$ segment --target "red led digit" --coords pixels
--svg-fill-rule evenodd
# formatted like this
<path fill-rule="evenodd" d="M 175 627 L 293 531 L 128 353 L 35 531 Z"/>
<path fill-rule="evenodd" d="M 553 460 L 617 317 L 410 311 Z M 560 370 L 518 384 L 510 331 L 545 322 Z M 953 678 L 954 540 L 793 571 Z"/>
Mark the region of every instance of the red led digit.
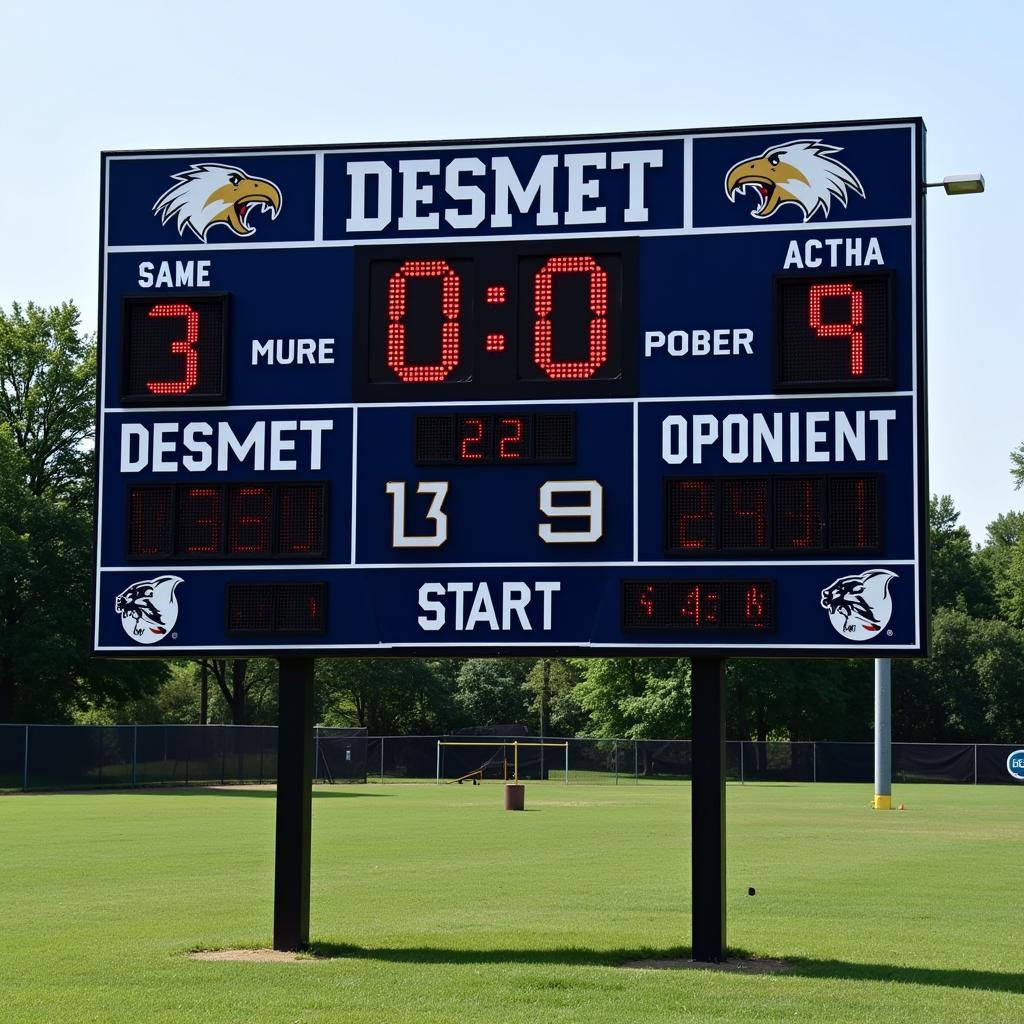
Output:
<path fill-rule="evenodd" d="M 170 530 L 172 491 L 171 487 L 140 487 L 130 489 L 130 508 L 129 512 L 130 534 L 129 549 L 133 557 L 147 557 L 171 554 Z"/>
<path fill-rule="evenodd" d="M 173 381 L 147 381 L 146 386 L 152 393 L 160 395 L 185 395 L 196 386 L 198 379 L 198 353 L 195 348 L 199 335 L 199 314 L 192 306 L 186 303 L 155 304 L 148 312 L 148 317 L 179 317 L 185 319 L 185 338 L 171 341 L 171 350 L 173 354 L 185 356 L 184 374 L 182 379 Z"/>
<path fill-rule="evenodd" d="M 864 293 L 851 283 L 841 283 L 817 284 L 810 286 L 808 318 L 810 326 L 814 329 L 819 337 L 846 337 L 850 339 L 850 371 L 852 376 L 862 376 L 864 372 L 864 333 L 862 329 L 864 321 Z M 826 299 L 848 297 L 850 301 L 850 315 L 847 323 L 822 322 L 822 300 Z"/>
<path fill-rule="evenodd" d="M 862 478 L 856 480 L 855 484 L 856 496 L 856 517 L 857 547 L 868 547 L 866 523 L 865 482 Z"/>
<path fill-rule="evenodd" d="M 485 422 L 483 418 L 477 417 L 465 417 L 460 420 L 460 456 L 462 460 L 474 461 L 483 460 L 486 456 L 486 444 L 484 439 L 485 429 Z"/>
<path fill-rule="evenodd" d="M 644 589 L 639 595 L 638 600 L 644 611 L 644 615 L 648 618 L 654 617 L 654 606 L 652 598 L 655 592 L 653 584 L 647 584 Z"/>
<path fill-rule="evenodd" d="M 460 302 L 461 286 L 459 276 L 445 260 L 406 260 L 388 280 L 387 293 L 388 322 L 387 339 L 387 365 L 405 383 L 439 382 L 444 381 L 460 362 Z M 441 328 L 441 362 L 434 364 L 409 364 L 406 360 L 406 343 L 407 283 L 410 278 L 441 278 L 441 313 L 443 317 Z"/>
<path fill-rule="evenodd" d="M 270 489 L 265 487 L 240 487 L 232 489 L 229 500 L 228 535 L 228 551 L 237 554 L 256 554 L 270 551 L 270 523 L 272 503 Z"/>
<path fill-rule="evenodd" d="M 700 621 L 700 610 L 701 592 L 699 586 L 695 586 L 686 593 L 686 598 L 685 603 L 680 607 L 679 612 L 680 618 L 684 620 L 690 620 L 693 626 L 697 626 Z"/>
<path fill-rule="evenodd" d="M 694 586 L 686 593 L 686 603 L 679 608 L 679 615 L 684 620 L 689 620 L 692 627 L 713 626 L 718 622 L 718 614 L 719 594 L 717 590 L 699 584 Z"/>
<path fill-rule="evenodd" d="M 181 535 L 181 549 L 184 553 L 191 554 L 215 553 L 220 550 L 220 536 L 222 516 L 222 492 L 220 487 L 195 487 L 185 489 L 180 513 L 179 528 Z"/>
<path fill-rule="evenodd" d="M 766 546 L 767 502 L 768 482 L 759 480 L 725 480 L 722 485 L 726 508 L 723 517 L 723 546 L 762 548 Z M 726 536 L 732 543 L 726 544 Z"/>
<path fill-rule="evenodd" d="M 670 506 L 672 511 L 670 547 L 693 550 L 711 547 L 714 542 L 714 511 L 713 504 L 714 486 L 712 480 L 682 480 L 673 482 L 673 492 Z"/>
<path fill-rule="evenodd" d="M 802 500 L 800 510 L 787 510 L 786 514 L 790 520 L 795 520 L 794 529 L 789 538 L 789 544 L 794 547 L 816 547 L 818 542 L 819 520 L 817 497 L 814 484 L 810 481 L 796 481 L 795 483 L 800 489 Z"/>
<path fill-rule="evenodd" d="M 755 584 L 746 588 L 744 603 L 744 614 L 746 621 L 756 628 L 763 628 L 765 619 L 765 592 Z"/>
<path fill-rule="evenodd" d="M 704 617 L 701 624 L 710 626 L 717 625 L 719 618 L 718 614 L 720 597 L 720 591 L 716 588 L 704 587 Z"/>
<path fill-rule="evenodd" d="M 559 380 L 579 380 L 591 378 L 608 359 L 608 300 L 609 294 L 608 275 L 590 255 L 575 256 L 551 256 L 534 277 L 534 360 L 549 378 Z M 554 343 L 551 316 L 553 309 L 553 279 L 556 274 L 585 274 L 589 276 L 589 305 L 591 316 L 589 327 L 589 352 L 587 361 L 555 360 L 553 353 Z"/>
<path fill-rule="evenodd" d="M 522 447 L 524 435 L 524 420 L 520 417 L 503 417 L 498 421 L 502 432 L 499 441 L 499 449 L 498 453 L 500 459 L 518 459 L 523 457 L 524 453 Z"/>
<path fill-rule="evenodd" d="M 323 546 L 323 519 L 322 490 L 318 485 L 281 487 L 279 500 L 280 506 L 280 534 L 278 544 L 281 554 L 318 554 Z"/>

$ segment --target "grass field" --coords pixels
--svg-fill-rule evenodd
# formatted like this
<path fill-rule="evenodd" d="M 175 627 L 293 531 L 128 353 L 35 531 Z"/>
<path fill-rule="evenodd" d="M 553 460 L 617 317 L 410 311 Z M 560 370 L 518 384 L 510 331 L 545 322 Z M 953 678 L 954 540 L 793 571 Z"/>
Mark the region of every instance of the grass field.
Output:
<path fill-rule="evenodd" d="M 734 952 L 791 960 L 791 974 L 747 977 L 706 971 L 635 971 L 616 966 L 631 958 L 685 955 L 689 935 L 689 788 L 684 784 L 590 787 L 528 784 L 526 814 L 504 813 L 501 786 L 373 786 L 318 788 L 314 800 L 312 938 L 330 960 L 299 963 L 208 963 L 181 957 L 187 948 L 270 944 L 275 800 L 271 791 L 247 790 L 13 796 L 0 798 L 0 1019 L 7 1023 L 239 1024 L 456 1022 L 466 1024 L 675 1022 L 1008 1022 L 1024 1020 L 1024 953 L 1020 942 L 1024 871 L 1024 789 L 1008 787 L 901 786 L 894 796 L 908 805 L 905 813 L 869 811 L 870 789 L 859 785 L 729 785 L 729 943 Z"/>

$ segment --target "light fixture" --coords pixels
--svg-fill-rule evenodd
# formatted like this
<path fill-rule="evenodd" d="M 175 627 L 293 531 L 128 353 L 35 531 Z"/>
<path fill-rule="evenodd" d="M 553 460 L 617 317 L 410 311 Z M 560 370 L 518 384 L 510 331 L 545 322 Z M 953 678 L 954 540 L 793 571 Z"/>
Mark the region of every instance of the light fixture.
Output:
<path fill-rule="evenodd" d="M 944 176 L 941 182 L 925 183 L 925 188 L 943 187 L 947 195 L 959 195 L 981 193 L 985 191 L 985 183 L 983 175 L 979 172 Z"/>

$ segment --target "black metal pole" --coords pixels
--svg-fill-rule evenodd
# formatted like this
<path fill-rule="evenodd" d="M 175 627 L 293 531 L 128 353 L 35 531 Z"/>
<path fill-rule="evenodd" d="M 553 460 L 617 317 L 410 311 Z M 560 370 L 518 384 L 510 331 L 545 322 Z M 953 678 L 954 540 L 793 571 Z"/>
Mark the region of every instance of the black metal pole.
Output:
<path fill-rule="evenodd" d="M 726 862 L 725 764 L 725 660 L 717 657 L 693 657 L 691 661 L 692 730 L 692 932 L 693 960 L 716 963 L 726 959 L 726 904 L 725 900 Z"/>
<path fill-rule="evenodd" d="M 279 662 L 279 708 L 276 837 L 273 946 L 275 950 L 294 951 L 307 947 L 309 940 L 310 867 L 314 724 L 313 691 L 314 658 L 281 658 Z"/>

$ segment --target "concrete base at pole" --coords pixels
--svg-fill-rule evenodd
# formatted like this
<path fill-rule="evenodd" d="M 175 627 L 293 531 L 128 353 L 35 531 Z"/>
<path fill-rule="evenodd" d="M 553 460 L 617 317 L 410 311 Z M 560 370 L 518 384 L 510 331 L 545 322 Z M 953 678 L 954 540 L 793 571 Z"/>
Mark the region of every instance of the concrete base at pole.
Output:
<path fill-rule="evenodd" d="M 504 810 L 521 811 L 525 809 L 525 787 L 520 784 L 507 783 L 504 788 Z"/>

